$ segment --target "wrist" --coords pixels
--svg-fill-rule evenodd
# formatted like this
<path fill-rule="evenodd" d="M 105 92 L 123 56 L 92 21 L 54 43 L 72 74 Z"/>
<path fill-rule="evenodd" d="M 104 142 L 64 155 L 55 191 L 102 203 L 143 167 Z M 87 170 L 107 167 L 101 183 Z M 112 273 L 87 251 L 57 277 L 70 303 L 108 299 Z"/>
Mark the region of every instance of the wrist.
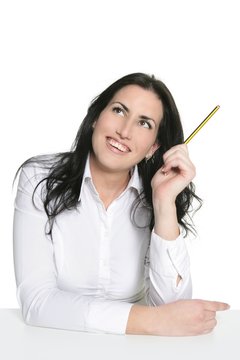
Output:
<path fill-rule="evenodd" d="M 174 240 L 178 237 L 180 232 L 178 222 L 176 205 L 170 202 L 168 203 L 154 204 L 154 231 L 157 235 L 166 240 Z"/>
<path fill-rule="evenodd" d="M 165 193 L 160 196 L 153 188 L 152 195 L 152 201 L 155 206 L 163 206 L 165 207 L 174 206 L 176 201 L 176 196 L 173 194 L 171 194 L 168 192 Z"/>
<path fill-rule="evenodd" d="M 176 214 L 176 207 L 175 200 L 169 200 L 169 199 L 165 201 L 153 201 L 153 207 L 155 216 L 157 214 L 163 216 L 169 215 Z"/>
<path fill-rule="evenodd" d="M 140 305 L 133 305 L 130 311 L 127 325 L 126 330 L 126 334 L 133 334 L 152 335 L 153 333 L 153 329 L 155 328 L 156 314 L 156 309 L 155 307 Z"/>

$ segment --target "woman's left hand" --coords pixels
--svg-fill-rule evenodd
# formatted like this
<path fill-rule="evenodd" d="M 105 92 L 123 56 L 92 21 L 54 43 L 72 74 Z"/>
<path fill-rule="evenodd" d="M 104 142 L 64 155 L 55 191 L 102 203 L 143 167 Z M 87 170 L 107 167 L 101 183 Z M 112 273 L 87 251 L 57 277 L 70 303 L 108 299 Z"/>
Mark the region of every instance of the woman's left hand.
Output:
<path fill-rule="evenodd" d="M 194 177 L 196 173 L 195 168 L 189 157 L 188 153 L 187 144 L 180 144 L 173 147 L 166 152 L 163 156 L 164 165 L 157 171 L 153 177 L 151 182 L 153 198 L 153 204 L 159 204 L 163 202 L 171 203 L 175 203 L 177 195 L 187 187 Z"/>

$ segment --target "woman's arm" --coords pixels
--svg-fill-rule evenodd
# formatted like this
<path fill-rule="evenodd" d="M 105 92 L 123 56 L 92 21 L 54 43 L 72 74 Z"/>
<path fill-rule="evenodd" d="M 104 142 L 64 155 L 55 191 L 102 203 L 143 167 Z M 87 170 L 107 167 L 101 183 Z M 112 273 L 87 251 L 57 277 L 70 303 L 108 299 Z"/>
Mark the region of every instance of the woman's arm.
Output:
<path fill-rule="evenodd" d="M 155 307 L 151 307 L 136 305 L 132 307 L 129 315 L 126 333 L 131 334 L 157 335 L 166 336 L 190 336 L 204 334 L 211 332 L 216 325 L 216 311 L 227 310 L 230 305 L 220 302 L 201 300 L 181 300 L 179 301 Z"/>
<path fill-rule="evenodd" d="M 148 296 L 150 301 L 154 306 L 145 306 L 135 305 L 132 307 L 129 315 L 126 333 L 131 334 L 147 334 L 169 336 L 178 336 L 197 335 L 210 332 L 216 325 L 216 311 L 229 309 L 228 305 L 224 303 L 201 300 L 183 300 L 173 301 L 190 294 L 191 290 L 188 255 L 179 231 L 175 201 L 178 194 L 188 185 L 195 175 L 195 168 L 189 158 L 186 145 L 179 145 L 172 148 L 164 154 L 164 167 L 157 172 L 152 180 L 153 200 L 155 223 L 150 248 L 150 263 L 149 267 L 150 287 Z M 169 302 L 157 307 L 160 303 Z M 175 277 L 174 285 L 173 283 L 174 275 Z"/>
<path fill-rule="evenodd" d="M 164 154 L 163 158 L 164 162 L 164 171 L 161 169 L 156 173 L 151 182 L 152 188 L 155 225 L 153 229 L 149 254 L 149 280 L 148 303 L 155 306 L 181 299 L 191 298 L 192 292 L 189 258 L 184 239 L 179 227 L 175 202 L 177 195 L 187 186 L 194 176 L 195 169 L 189 158 L 186 145 L 179 145 L 174 147 Z"/>
<path fill-rule="evenodd" d="M 179 228 L 175 201 L 177 196 L 191 181 L 195 175 L 196 171 L 194 166 L 189 158 L 187 147 L 184 143 L 183 145 L 179 145 L 172 148 L 164 154 L 163 158 L 164 162 L 164 166 L 155 175 L 152 180 L 154 214 L 155 221 L 154 230 L 156 234 L 166 240 L 175 240 L 179 235 Z M 176 281 L 176 285 L 178 285 L 182 278 L 178 273 Z"/>

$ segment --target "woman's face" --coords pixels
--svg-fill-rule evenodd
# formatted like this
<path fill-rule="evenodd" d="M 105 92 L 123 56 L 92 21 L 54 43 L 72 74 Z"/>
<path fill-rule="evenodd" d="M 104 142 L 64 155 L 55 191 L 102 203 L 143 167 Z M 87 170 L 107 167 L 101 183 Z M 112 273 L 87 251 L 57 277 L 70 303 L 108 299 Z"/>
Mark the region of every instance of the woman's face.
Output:
<path fill-rule="evenodd" d="M 95 164 L 108 171 L 114 172 L 119 171 L 129 171 L 134 165 L 138 164 L 141 160 L 147 156 L 151 156 L 158 147 L 156 139 L 160 122 L 163 116 L 163 107 L 161 102 L 155 93 L 149 90 L 146 90 L 136 85 L 128 85 L 119 90 L 107 106 L 101 113 L 98 119 L 94 124 L 94 129 L 92 138 L 93 154 L 93 160 Z"/>

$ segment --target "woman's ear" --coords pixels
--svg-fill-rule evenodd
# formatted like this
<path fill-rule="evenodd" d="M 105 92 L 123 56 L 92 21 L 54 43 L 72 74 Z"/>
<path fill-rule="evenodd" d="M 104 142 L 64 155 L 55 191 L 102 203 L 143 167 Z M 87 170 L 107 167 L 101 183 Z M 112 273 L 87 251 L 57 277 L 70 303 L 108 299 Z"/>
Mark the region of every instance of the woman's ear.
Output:
<path fill-rule="evenodd" d="M 95 120 L 92 125 L 92 129 L 94 129 L 96 124 L 96 120 Z"/>
<path fill-rule="evenodd" d="M 152 156 L 155 152 L 156 151 L 160 148 L 161 144 L 155 143 L 152 147 L 152 152 L 153 150 Z"/>
<path fill-rule="evenodd" d="M 154 154 L 160 147 L 161 145 L 157 143 L 155 143 L 155 145 L 154 143 L 146 156 L 147 159 L 150 159 Z"/>

